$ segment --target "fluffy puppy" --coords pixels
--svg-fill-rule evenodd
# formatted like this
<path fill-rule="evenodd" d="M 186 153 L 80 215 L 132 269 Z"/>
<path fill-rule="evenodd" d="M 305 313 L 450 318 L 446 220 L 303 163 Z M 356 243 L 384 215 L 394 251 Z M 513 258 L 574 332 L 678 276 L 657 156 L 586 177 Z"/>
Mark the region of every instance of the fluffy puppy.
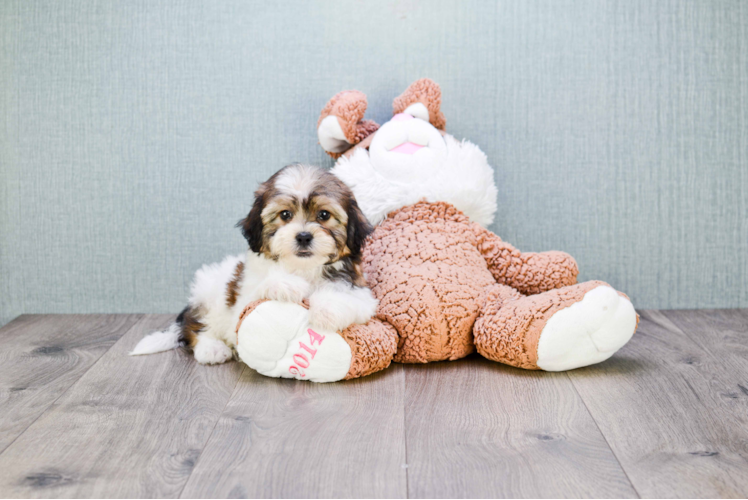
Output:
<path fill-rule="evenodd" d="M 354 323 L 365 323 L 373 316 L 378 303 L 367 286 L 360 267 L 362 246 L 372 228 L 359 208 L 350 189 L 333 175 L 319 168 L 295 163 L 283 168 L 258 188 L 250 213 L 238 224 L 250 247 L 245 256 L 229 256 L 220 263 L 203 266 L 195 275 L 188 305 L 167 330 L 151 334 L 140 341 L 131 354 L 148 354 L 185 346 L 192 348 L 197 361 L 204 364 L 223 363 L 232 357 L 236 339 L 235 326 L 246 304 L 259 299 L 299 302 L 308 298 L 311 325 L 321 329 L 340 330 Z"/>

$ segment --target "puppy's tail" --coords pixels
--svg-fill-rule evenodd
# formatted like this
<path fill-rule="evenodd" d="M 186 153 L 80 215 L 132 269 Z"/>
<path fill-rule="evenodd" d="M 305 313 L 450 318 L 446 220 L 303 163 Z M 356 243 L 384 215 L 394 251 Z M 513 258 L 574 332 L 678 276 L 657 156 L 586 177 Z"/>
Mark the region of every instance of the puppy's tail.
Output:
<path fill-rule="evenodd" d="M 130 356 L 151 354 L 171 350 L 185 345 L 182 333 L 182 325 L 185 312 L 184 310 L 171 325 L 165 330 L 152 333 L 144 337 L 129 354 Z"/>

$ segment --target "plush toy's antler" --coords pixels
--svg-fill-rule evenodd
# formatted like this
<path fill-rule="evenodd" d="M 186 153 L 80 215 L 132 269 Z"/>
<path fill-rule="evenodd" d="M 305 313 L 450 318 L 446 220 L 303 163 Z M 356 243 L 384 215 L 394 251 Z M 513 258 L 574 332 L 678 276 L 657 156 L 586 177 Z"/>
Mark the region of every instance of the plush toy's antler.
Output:
<path fill-rule="evenodd" d="M 359 91 L 351 90 L 338 93 L 329 101 L 322 111 L 318 123 L 318 136 L 320 144 L 331 157 L 338 158 L 344 152 L 360 142 L 379 128 L 378 124 L 371 120 L 363 120 L 367 105 L 366 95 Z"/>
<path fill-rule="evenodd" d="M 427 120 L 435 127 L 441 130 L 445 130 L 446 120 L 440 109 L 441 103 L 441 91 L 439 85 L 432 80 L 427 78 L 422 78 L 410 85 L 403 94 L 393 100 L 393 113 L 397 114 L 406 112 Z M 424 110 L 420 105 L 426 108 L 428 116 L 418 116 Z"/>

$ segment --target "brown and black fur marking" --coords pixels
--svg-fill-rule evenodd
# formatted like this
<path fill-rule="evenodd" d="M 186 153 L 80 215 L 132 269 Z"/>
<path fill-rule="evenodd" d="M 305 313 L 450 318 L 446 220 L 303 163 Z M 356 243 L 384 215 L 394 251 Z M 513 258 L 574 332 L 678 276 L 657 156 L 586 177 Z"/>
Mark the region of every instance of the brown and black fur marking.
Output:
<path fill-rule="evenodd" d="M 229 308 L 233 307 L 236 303 L 240 290 L 241 283 L 243 278 L 244 262 L 239 262 L 235 268 L 232 280 L 227 284 L 226 295 L 226 303 Z"/>
<path fill-rule="evenodd" d="M 268 250 L 264 243 L 268 235 L 263 233 L 264 225 L 262 218 L 262 212 L 269 200 L 279 193 L 275 187 L 275 181 L 284 169 L 289 167 L 284 167 L 269 178 L 266 182 L 262 183 L 254 193 L 255 199 L 252 207 L 246 217 L 237 223 L 237 227 L 241 227 L 242 233 L 244 237 L 247 241 L 251 250 L 256 253 L 266 253 Z"/>
<path fill-rule="evenodd" d="M 346 257 L 342 259 L 341 258 L 342 266 L 339 270 L 329 265 L 323 270 L 323 274 L 328 281 L 343 281 L 348 282 L 351 286 L 366 287 L 367 284 L 362 272 L 360 262 L 355 262 L 350 258 Z"/>
<path fill-rule="evenodd" d="M 197 342 L 197 339 L 200 332 L 204 327 L 200 320 L 199 312 L 188 305 L 178 316 L 176 320 L 177 325 L 180 327 L 179 346 L 194 348 Z"/>
<path fill-rule="evenodd" d="M 344 206 L 347 216 L 346 231 L 342 234 L 338 231 L 329 231 L 338 246 L 338 255 L 323 269 L 323 274 L 329 281 L 346 281 L 353 286 L 366 287 L 367 285 L 361 267 L 362 251 L 366 240 L 373 230 L 351 193 L 351 197 L 344 197 L 345 202 Z M 332 266 L 337 262 L 338 266 Z"/>
<path fill-rule="evenodd" d="M 350 256 L 358 267 L 360 263 L 365 242 L 369 235 L 373 232 L 373 228 L 359 207 L 351 192 L 348 206 L 346 209 L 348 214 L 347 237 L 346 245 L 350 252 Z"/>
<path fill-rule="evenodd" d="M 346 236 L 345 248 L 341 255 L 342 268 L 338 270 L 330 266 L 326 266 L 324 273 L 332 280 L 343 280 L 348 282 L 353 286 L 366 287 L 367 285 L 361 266 L 362 253 L 365 242 L 369 235 L 373 232 L 373 228 L 360 209 L 351 192 L 346 209 L 348 217 Z"/>

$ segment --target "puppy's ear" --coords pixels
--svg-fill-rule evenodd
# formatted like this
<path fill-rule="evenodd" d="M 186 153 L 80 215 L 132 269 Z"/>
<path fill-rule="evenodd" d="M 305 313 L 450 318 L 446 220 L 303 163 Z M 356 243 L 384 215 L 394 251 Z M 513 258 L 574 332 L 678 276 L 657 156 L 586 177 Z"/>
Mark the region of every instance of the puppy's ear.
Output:
<path fill-rule="evenodd" d="M 355 199 L 352 199 L 347 211 L 348 220 L 347 227 L 347 246 L 351 253 L 351 257 L 355 259 L 360 258 L 362 248 L 366 239 L 372 232 L 373 228 L 359 207 Z"/>
<path fill-rule="evenodd" d="M 261 187 L 255 194 L 255 200 L 253 206 L 247 216 L 247 217 L 241 220 L 237 223 L 237 227 L 241 227 L 242 233 L 248 243 L 251 250 L 256 253 L 260 253 L 263 245 L 263 223 L 261 215 L 265 204 L 264 200 L 265 190 Z"/>

